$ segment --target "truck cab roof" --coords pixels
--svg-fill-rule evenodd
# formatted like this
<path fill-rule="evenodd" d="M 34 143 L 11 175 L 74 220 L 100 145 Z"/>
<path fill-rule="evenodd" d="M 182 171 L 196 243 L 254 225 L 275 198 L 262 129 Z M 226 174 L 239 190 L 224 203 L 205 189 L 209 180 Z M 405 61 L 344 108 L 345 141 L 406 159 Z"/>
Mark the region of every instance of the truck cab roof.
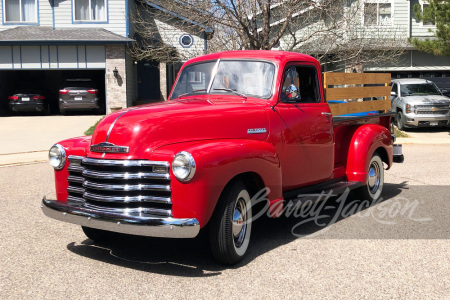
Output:
<path fill-rule="evenodd" d="M 402 79 L 394 79 L 393 78 L 392 83 L 407 84 L 420 84 L 429 83 L 433 83 L 432 81 L 424 79 L 418 78 L 404 78 Z"/>

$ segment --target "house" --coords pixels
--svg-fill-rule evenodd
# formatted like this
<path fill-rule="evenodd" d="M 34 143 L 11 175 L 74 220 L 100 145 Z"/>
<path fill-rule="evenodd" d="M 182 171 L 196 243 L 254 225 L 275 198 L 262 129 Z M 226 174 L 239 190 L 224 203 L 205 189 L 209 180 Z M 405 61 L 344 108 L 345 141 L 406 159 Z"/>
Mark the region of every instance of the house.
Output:
<path fill-rule="evenodd" d="M 434 34 L 435 25 L 431 23 L 423 23 L 416 18 L 413 9 L 414 5 L 427 6 L 429 2 L 421 0 L 350 0 L 340 10 L 343 16 L 354 8 L 359 12 L 345 20 L 358 35 L 362 32 L 369 41 L 362 50 L 374 51 L 396 48 L 406 50 L 394 60 L 378 60 L 374 62 L 363 63 L 354 70 L 368 72 L 390 72 L 393 78 L 424 78 L 433 80 L 442 89 L 450 89 L 450 56 L 438 56 L 418 51 L 408 42 L 408 38 L 417 38 L 421 39 L 432 38 Z M 299 36 L 310 34 L 318 24 L 313 22 L 299 29 L 296 33 Z M 288 35 L 284 35 L 276 49 L 284 50 L 288 48 L 292 38 Z M 311 54 L 318 53 L 324 49 L 324 40 L 317 43 L 312 43 Z M 309 11 L 307 7 L 303 12 L 298 12 L 293 16 L 297 18 L 305 18 Z M 278 19 L 274 19 L 272 26 L 277 26 Z M 301 51 L 308 47 L 300 44 Z M 346 66 L 336 65 L 334 67 L 339 69 Z M 276 15 L 277 5 L 272 13 Z M 330 69 L 327 65 L 328 70 L 333 70 L 333 65 Z M 332 39 L 329 43 L 335 43 Z"/>
<path fill-rule="evenodd" d="M 0 98 L 4 104 L 7 98 L 19 84 L 26 84 L 30 82 L 37 84 L 46 92 L 53 108 L 57 110 L 58 92 L 64 79 L 71 78 L 92 78 L 98 86 L 99 93 L 104 95 L 107 113 L 119 109 L 134 105 L 137 99 L 145 99 L 149 102 L 165 99 L 174 79 L 167 74 L 171 66 L 161 65 L 157 61 L 150 64 L 146 61 L 137 61 L 131 56 L 130 51 L 135 35 L 132 17 L 139 5 L 133 0 L 0 0 Z M 191 46 L 194 42 L 203 44 L 203 36 L 200 32 L 197 36 L 174 29 L 171 33 L 174 38 L 172 45 L 179 41 Z M 161 24 L 162 29 L 172 28 Z M 186 48 L 180 45 L 178 51 Z M 162 90 L 159 83 L 163 83 Z"/>
<path fill-rule="evenodd" d="M 428 53 L 417 51 L 413 46 L 408 43 L 404 54 L 399 57 L 395 62 L 391 62 L 385 63 L 381 62 L 374 64 L 364 66 L 364 71 L 369 72 L 387 72 L 391 73 L 392 78 L 421 78 L 433 80 L 441 89 L 450 89 L 450 56 L 436 56 Z M 364 1 L 378 6 L 377 15 L 378 20 L 382 18 L 382 12 L 387 20 L 386 24 L 378 24 L 378 26 L 397 26 L 403 29 L 405 33 L 404 37 L 405 41 L 409 38 L 416 38 L 420 39 L 433 38 L 436 26 L 431 23 L 424 23 L 416 18 L 413 9 L 414 5 L 418 4 L 423 8 L 428 5 L 428 1 L 416 0 L 389 0 L 385 1 L 377 0 Z M 383 7 L 387 8 L 383 13 Z"/>

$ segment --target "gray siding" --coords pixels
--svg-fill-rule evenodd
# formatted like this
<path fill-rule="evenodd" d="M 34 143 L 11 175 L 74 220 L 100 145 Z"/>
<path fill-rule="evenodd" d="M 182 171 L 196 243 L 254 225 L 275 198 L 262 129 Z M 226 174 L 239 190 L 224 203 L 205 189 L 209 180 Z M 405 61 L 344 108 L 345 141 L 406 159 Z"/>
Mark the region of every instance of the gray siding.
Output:
<path fill-rule="evenodd" d="M 393 20 L 394 26 L 398 26 L 398 28 L 401 28 L 409 37 L 410 26 L 409 21 L 410 23 L 410 10 L 409 5 L 410 1 L 408 0 L 396 0 L 394 1 L 393 2 Z"/>
<path fill-rule="evenodd" d="M 38 18 L 40 26 L 45 26 L 52 27 L 54 22 L 56 28 L 103 28 L 122 36 L 126 36 L 126 14 L 125 16 L 126 9 L 124 0 L 107 0 L 107 16 L 108 18 L 107 23 L 103 22 L 96 23 L 92 22 L 80 23 L 73 23 L 72 8 L 73 0 L 55 0 L 54 10 L 55 20 L 53 20 L 53 11 L 51 6 L 52 0 L 39 0 L 39 16 Z M 0 26 L 0 31 L 17 27 L 17 25 L 3 25 L 3 22 Z M 0 10 L 1 20 L 3 20 L 3 0 L 0 0 Z M 133 2 L 133 0 L 128 1 Z"/>
<path fill-rule="evenodd" d="M 166 44 L 173 46 L 184 60 L 186 60 L 204 54 L 204 39 L 201 35 L 193 33 L 188 33 L 181 30 L 171 25 L 155 19 L 155 23 L 162 40 Z M 179 39 L 184 33 L 190 34 L 193 38 L 193 44 L 190 48 L 185 48 L 180 45 Z"/>
<path fill-rule="evenodd" d="M 73 24 L 72 7 L 72 1 L 62 0 L 55 0 L 55 27 L 76 28 L 103 28 L 108 30 L 114 33 L 124 36 L 126 35 L 126 27 L 125 4 L 125 0 L 107 0 L 108 5 L 107 10 L 108 19 L 108 23 L 106 24 L 102 22 L 96 23 L 92 22 L 80 23 Z"/>

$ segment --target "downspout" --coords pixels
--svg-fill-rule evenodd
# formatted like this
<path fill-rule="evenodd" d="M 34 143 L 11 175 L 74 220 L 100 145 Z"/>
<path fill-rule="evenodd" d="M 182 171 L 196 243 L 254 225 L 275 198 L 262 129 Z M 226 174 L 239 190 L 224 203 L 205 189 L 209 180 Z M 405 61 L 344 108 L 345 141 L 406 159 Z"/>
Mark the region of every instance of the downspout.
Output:
<path fill-rule="evenodd" d="M 52 17 L 53 31 L 55 28 L 55 5 L 54 1 L 56 0 L 52 0 Z"/>

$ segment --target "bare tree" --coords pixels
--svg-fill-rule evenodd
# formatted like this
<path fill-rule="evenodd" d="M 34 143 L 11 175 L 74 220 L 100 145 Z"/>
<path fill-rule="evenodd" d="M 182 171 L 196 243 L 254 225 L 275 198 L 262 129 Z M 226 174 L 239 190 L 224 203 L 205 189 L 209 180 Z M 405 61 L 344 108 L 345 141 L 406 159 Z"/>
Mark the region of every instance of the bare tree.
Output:
<path fill-rule="evenodd" d="M 207 32 L 207 28 L 214 28 L 214 35 L 208 44 L 208 52 L 251 49 L 269 50 L 274 49 L 301 52 L 313 55 L 323 63 L 335 68 L 344 67 L 350 68 L 365 64 L 391 60 L 402 54 L 406 46 L 405 30 L 388 23 L 393 20 L 387 16 L 392 6 L 367 5 L 362 0 L 207 0 L 150 0 L 141 2 L 133 20 L 140 39 L 133 49 L 133 54 L 139 59 L 150 58 L 166 62 L 181 60 L 200 54 L 205 50 L 197 48 L 190 50 L 177 51 L 177 47 L 169 40 L 175 29 L 194 34 L 198 36 L 211 37 L 211 32 Z"/>

